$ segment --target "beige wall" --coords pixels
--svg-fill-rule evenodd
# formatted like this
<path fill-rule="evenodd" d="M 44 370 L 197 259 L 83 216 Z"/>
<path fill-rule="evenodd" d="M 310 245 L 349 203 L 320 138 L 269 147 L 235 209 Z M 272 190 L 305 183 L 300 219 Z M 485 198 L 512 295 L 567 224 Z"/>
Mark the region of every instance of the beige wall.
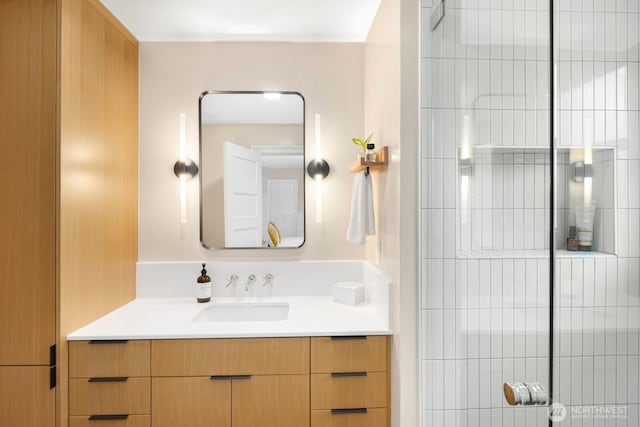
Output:
<path fill-rule="evenodd" d="M 249 148 L 253 146 L 301 146 L 303 136 L 303 126 L 299 124 L 207 124 L 202 126 L 202 156 L 200 164 L 200 172 L 202 176 L 202 212 L 203 240 L 208 247 L 221 248 L 225 246 L 224 211 L 224 187 L 223 142 L 228 141 Z M 264 183 L 268 179 L 296 179 L 298 183 L 298 212 L 304 212 L 304 193 L 303 189 L 305 172 L 292 169 L 278 170 L 265 169 L 266 174 L 263 178 Z"/>
<path fill-rule="evenodd" d="M 392 318 L 394 333 L 392 348 L 392 426 L 397 427 L 414 427 L 418 425 L 417 350 L 416 344 L 417 324 L 416 280 L 417 274 L 417 191 L 418 175 L 417 164 L 418 142 L 418 32 L 419 2 L 412 0 L 383 0 L 365 45 L 365 133 L 374 132 L 376 146 L 388 145 L 390 150 L 390 165 L 386 172 L 374 175 L 374 186 L 378 235 L 376 239 L 369 239 L 367 247 L 367 259 L 374 263 L 379 261 L 380 268 L 393 283 L 393 301 Z"/>
<path fill-rule="evenodd" d="M 296 259 L 364 259 L 366 250 L 346 241 L 346 230 L 349 218 L 352 177 L 348 168 L 357 151 L 351 142 L 351 137 L 362 136 L 364 119 L 363 44 L 303 43 L 140 43 L 140 172 L 139 261 L 178 261 L 182 260 L 260 257 Z M 179 113 L 187 113 L 188 156 L 198 162 L 198 97 L 205 90 L 245 90 L 298 91 L 305 97 L 307 161 L 313 156 L 314 130 L 314 113 L 322 114 L 323 154 L 331 166 L 331 175 L 323 184 L 323 223 L 315 224 L 315 203 L 307 203 L 307 242 L 301 249 L 274 250 L 228 250 L 206 251 L 199 243 L 199 206 L 197 179 L 188 183 L 188 225 L 180 225 L 179 184 L 171 169 L 178 156 Z M 315 185 L 306 178 L 307 201 L 315 201 Z"/>

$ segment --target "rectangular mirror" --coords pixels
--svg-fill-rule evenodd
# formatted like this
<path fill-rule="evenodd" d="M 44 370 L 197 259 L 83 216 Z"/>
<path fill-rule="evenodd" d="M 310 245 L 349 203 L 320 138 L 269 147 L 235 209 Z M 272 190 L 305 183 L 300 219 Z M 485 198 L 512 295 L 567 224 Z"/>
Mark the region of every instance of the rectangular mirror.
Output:
<path fill-rule="evenodd" d="M 298 92 L 232 92 L 210 91 L 202 94 L 200 98 L 200 234 L 202 245 L 206 248 L 297 248 L 303 245 L 305 237 L 305 225 L 304 180 L 305 176 L 304 153 L 304 98 Z"/>

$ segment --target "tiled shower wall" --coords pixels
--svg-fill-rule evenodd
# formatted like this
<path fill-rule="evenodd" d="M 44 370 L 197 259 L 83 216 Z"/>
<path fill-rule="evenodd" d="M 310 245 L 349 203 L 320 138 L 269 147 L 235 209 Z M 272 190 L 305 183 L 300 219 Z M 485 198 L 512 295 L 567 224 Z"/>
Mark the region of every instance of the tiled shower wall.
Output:
<path fill-rule="evenodd" d="M 523 223 L 512 224 L 492 217 L 476 221 L 481 244 L 477 253 L 459 253 L 465 239 L 461 232 L 457 149 L 465 142 L 484 146 L 549 147 L 549 0 L 446 0 L 446 18 L 433 33 L 430 26 L 432 0 L 422 0 L 421 406 L 423 426 L 547 426 L 546 408 L 511 408 L 505 405 L 501 386 L 504 381 L 539 381 L 547 385 L 549 355 L 549 261 L 539 254 L 514 250 L 527 248 L 524 234 L 533 232 Z M 569 406 L 619 404 L 628 407 L 626 417 L 618 419 L 568 418 L 560 426 L 639 426 L 640 145 L 638 141 L 639 77 L 638 28 L 640 27 L 638 0 L 568 0 L 555 2 L 558 46 L 556 47 L 558 97 L 557 146 L 582 146 L 586 142 L 615 148 L 615 183 L 609 183 L 615 197 L 616 256 L 603 254 L 557 259 L 555 298 L 555 399 Z M 533 230 L 547 228 L 548 218 L 539 219 L 536 229 L 536 209 L 544 209 L 548 191 L 536 204 L 536 185 L 546 188 L 533 173 Z M 506 177 L 491 178 L 491 199 L 506 200 L 505 190 L 511 183 L 495 184 Z M 504 235 L 522 233 L 523 248 L 505 246 Z M 548 247 L 547 231 L 540 238 L 534 230 L 531 249 Z M 558 212 L 559 236 L 566 235 L 567 212 Z M 502 241 L 501 254 L 484 251 L 496 241 Z M 505 164 L 504 157 L 492 156 L 492 163 Z M 560 208 L 566 208 L 566 199 L 557 202 Z"/>

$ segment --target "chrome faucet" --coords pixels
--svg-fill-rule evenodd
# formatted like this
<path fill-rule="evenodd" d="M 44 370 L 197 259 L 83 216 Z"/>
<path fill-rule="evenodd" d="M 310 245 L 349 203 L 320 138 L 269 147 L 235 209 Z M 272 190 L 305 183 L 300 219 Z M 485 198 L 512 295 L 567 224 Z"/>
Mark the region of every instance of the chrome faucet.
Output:
<path fill-rule="evenodd" d="M 268 285 L 269 287 L 273 286 L 274 275 L 270 273 L 269 273 L 263 277 L 264 281 L 263 285 L 262 286 L 264 287 Z"/>
<path fill-rule="evenodd" d="M 245 287 L 245 291 L 249 291 L 253 286 L 256 280 L 256 276 L 253 274 L 251 274 L 248 278 Z"/>

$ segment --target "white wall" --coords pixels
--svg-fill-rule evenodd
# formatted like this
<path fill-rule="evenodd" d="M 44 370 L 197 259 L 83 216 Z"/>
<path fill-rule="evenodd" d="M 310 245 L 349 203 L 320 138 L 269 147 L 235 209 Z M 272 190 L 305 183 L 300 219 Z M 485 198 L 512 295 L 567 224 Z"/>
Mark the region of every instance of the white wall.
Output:
<path fill-rule="evenodd" d="M 392 347 L 392 426 L 412 427 L 418 425 L 417 374 L 417 306 L 416 302 L 417 216 L 418 82 L 418 44 L 419 6 L 418 1 L 382 0 L 381 4 L 365 44 L 365 134 L 374 133 L 374 141 L 377 146 L 389 145 L 390 165 L 386 171 L 373 174 L 374 195 L 376 204 L 377 236 L 368 240 L 367 259 L 371 262 L 380 261 L 380 268 L 393 282 L 393 299 L 394 303 L 392 321 L 394 332 Z"/>
<path fill-rule="evenodd" d="M 363 136 L 363 49 L 363 44 L 303 43 L 140 43 L 140 168 L 139 261 L 173 261 L 207 259 L 265 257 L 280 259 L 365 259 L 365 249 L 347 242 L 345 236 L 349 217 L 352 177 L 348 169 L 357 152 L 350 138 Z M 314 113 L 322 114 L 323 154 L 331 168 L 331 174 L 323 183 L 323 222 L 315 223 L 315 203 L 307 203 L 307 242 L 301 249 L 273 250 L 228 250 L 208 251 L 200 247 L 199 238 L 198 184 L 196 179 L 188 183 L 188 225 L 180 226 L 179 183 L 171 171 L 179 153 L 179 113 L 187 113 L 188 156 L 198 163 L 198 97 L 205 90 L 247 90 L 298 91 L 305 97 L 307 162 L 313 155 L 314 131 Z M 307 201 L 315 201 L 315 185 L 307 178 Z"/>

